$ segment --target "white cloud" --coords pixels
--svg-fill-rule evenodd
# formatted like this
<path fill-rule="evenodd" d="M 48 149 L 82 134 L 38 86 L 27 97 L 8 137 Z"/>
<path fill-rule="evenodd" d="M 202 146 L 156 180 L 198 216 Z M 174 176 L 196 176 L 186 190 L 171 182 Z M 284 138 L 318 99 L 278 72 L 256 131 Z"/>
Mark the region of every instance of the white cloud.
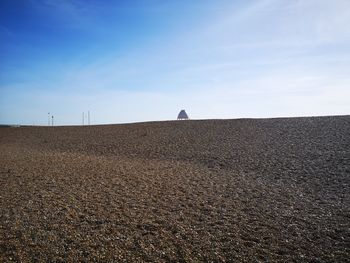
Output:
<path fill-rule="evenodd" d="M 78 0 L 61 0 L 57 1 L 47 0 L 29 0 L 32 6 L 39 16 L 44 16 L 49 21 L 54 20 L 52 21 L 58 22 L 60 27 L 79 29 L 90 30 L 95 30 L 95 6 L 90 2 Z"/>

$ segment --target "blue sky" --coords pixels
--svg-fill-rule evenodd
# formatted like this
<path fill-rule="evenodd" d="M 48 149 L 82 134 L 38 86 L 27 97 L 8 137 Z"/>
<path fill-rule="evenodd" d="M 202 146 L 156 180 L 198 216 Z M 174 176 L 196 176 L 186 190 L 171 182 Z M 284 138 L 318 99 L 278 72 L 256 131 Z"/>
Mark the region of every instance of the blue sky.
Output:
<path fill-rule="evenodd" d="M 82 124 L 82 112 L 90 111 L 92 124 L 174 119 L 182 108 L 194 119 L 297 116 L 350 114 L 350 1 L 346 0 L 217 0 L 168 1 L 160 0 L 116 1 L 48 0 L 1 0 L 0 5 L 0 123 L 46 125 L 48 112 L 54 114 L 56 125 Z"/>

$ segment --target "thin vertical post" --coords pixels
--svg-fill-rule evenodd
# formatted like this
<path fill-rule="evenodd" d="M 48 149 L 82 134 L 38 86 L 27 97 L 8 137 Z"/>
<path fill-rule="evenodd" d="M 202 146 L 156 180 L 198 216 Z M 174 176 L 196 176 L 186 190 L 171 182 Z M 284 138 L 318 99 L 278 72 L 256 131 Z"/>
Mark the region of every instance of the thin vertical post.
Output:
<path fill-rule="evenodd" d="M 90 125 L 90 111 L 88 111 L 88 125 Z"/>
<path fill-rule="evenodd" d="M 52 126 L 54 126 L 54 116 L 52 114 Z"/>
<path fill-rule="evenodd" d="M 50 112 L 48 112 L 48 126 L 50 126 Z"/>

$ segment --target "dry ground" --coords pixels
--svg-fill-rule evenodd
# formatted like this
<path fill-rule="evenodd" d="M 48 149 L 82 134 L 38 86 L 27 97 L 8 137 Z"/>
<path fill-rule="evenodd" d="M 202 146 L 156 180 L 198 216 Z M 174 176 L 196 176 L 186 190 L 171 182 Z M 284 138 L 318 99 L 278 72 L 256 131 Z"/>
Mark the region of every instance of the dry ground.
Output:
<path fill-rule="evenodd" d="M 76 127 L 36 127 L 0 128 L 0 262 L 34 262 L 228 262 L 290 261 L 305 262 L 349 262 L 350 254 L 350 116 L 304 118 L 183 121 Z"/>

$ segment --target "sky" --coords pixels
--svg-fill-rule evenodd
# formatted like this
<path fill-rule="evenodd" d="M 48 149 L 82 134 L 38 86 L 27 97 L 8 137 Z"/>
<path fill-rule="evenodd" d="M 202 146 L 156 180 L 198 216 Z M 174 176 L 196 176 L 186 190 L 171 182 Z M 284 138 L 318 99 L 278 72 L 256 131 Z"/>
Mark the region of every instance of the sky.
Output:
<path fill-rule="evenodd" d="M 55 125 L 82 125 L 82 112 L 90 112 L 91 124 L 122 123 L 145 121 L 174 120 L 181 109 L 185 109 L 191 119 L 217 119 L 341 115 L 350 115 L 350 0 L 178 0 L 174 1 L 157 0 L 0 0 L 0 124 L 11 124 L 48 125 L 48 113 L 54 116 Z"/>

